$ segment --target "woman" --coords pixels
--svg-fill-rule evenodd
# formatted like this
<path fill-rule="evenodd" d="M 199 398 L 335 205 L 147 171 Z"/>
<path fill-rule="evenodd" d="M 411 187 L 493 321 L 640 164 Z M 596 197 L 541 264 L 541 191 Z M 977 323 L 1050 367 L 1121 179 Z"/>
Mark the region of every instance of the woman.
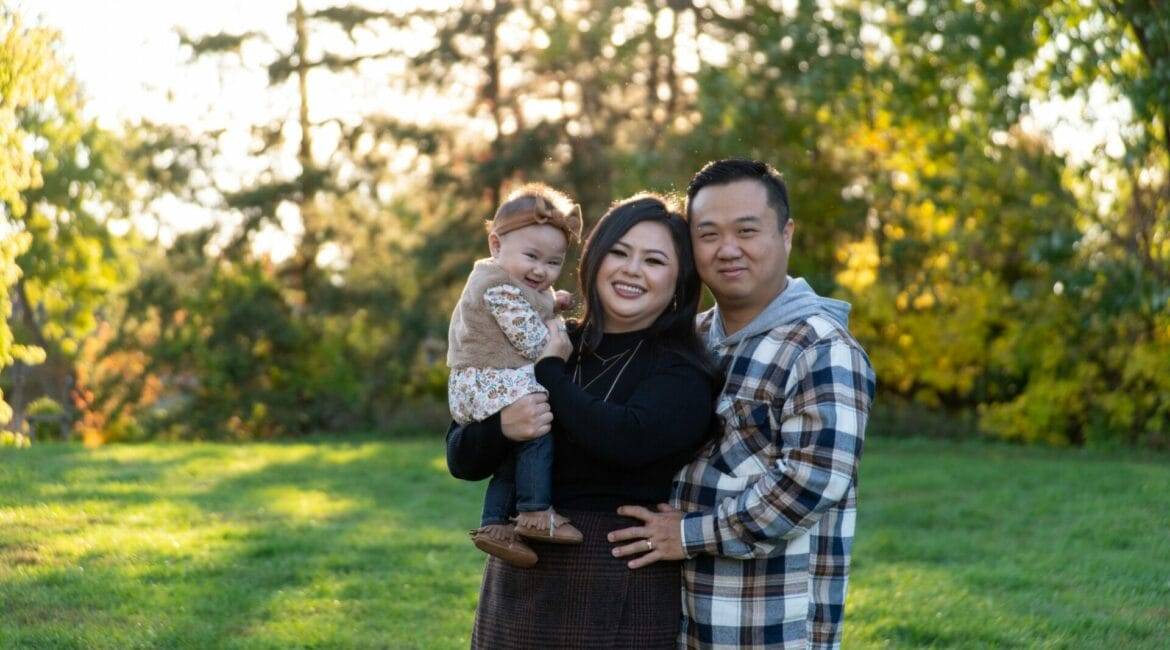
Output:
<path fill-rule="evenodd" d="M 585 541 L 579 546 L 537 545 L 539 561 L 534 568 L 519 569 L 490 557 L 485 570 L 471 646 L 475 647 L 674 648 L 680 617 L 679 569 L 676 563 L 660 563 L 632 572 L 613 554 L 605 534 L 637 522 L 615 514 L 619 505 L 636 504 L 652 507 L 669 499 L 672 476 L 689 460 L 708 434 L 716 385 L 713 369 L 693 328 L 700 292 L 686 222 L 658 197 L 641 195 L 616 204 L 599 221 L 586 243 L 579 271 L 579 289 L 585 300 L 584 318 L 567 333 L 550 326 L 550 343 L 536 366 L 536 377 L 547 389 L 555 443 L 552 504 L 582 532 Z M 457 478 L 480 480 L 495 471 L 511 446 L 549 431 L 548 415 L 539 397 L 530 396 L 489 419 L 448 431 L 448 467 Z"/>

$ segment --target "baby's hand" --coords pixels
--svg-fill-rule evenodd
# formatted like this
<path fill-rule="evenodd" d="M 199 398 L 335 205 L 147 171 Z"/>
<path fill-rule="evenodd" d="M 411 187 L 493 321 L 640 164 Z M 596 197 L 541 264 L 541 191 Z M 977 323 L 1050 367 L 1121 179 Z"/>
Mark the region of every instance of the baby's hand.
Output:
<path fill-rule="evenodd" d="M 554 294 L 555 296 L 555 311 L 565 311 L 573 307 L 574 299 L 573 294 L 567 291 L 561 290 L 556 290 Z"/>

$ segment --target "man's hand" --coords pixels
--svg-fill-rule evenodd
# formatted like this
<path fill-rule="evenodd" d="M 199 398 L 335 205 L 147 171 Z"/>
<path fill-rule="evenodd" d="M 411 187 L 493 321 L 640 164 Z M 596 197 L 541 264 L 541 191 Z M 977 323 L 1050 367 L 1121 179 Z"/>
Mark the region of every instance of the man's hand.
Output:
<path fill-rule="evenodd" d="M 564 290 L 557 290 L 554 292 L 555 298 L 555 311 L 564 311 L 568 310 L 574 306 L 574 297 L 572 293 Z"/>
<path fill-rule="evenodd" d="M 644 525 L 617 530 L 609 533 L 608 540 L 612 543 L 635 540 L 631 543 L 615 547 L 612 552 L 615 557 L 624 557 L 641 553 L 642 555 L 628 562 L 628 568 L 635 569 L 649 565 L 659 560 L 681 560 L 686 558 L 681 538 L 681 521 L 685 513 L 661 502 L 657 507 L 657 513 L 640 506 L 623 506 L 618 509 L 618 514 L 642 520 Z"/>
<path fill-rule="evenodd" d="M 501 410 L 501 429 L 505 437 L 513 441 L 524 442 L 543 436 L 550 431 L 553 416 L 545 393 L 531 393 L 521 398 Z"/>
<path fill-rule="evenodd" d="M 572 352 L 572 344 L 567 334 L 565 324 L 563 320 L 559 318 L 549 319 L 545 324 L 548 329 L 548 341 L 545 348 L 542 352 L 540 359 L 551 357 L 557 357 L 567 361 Z"/>

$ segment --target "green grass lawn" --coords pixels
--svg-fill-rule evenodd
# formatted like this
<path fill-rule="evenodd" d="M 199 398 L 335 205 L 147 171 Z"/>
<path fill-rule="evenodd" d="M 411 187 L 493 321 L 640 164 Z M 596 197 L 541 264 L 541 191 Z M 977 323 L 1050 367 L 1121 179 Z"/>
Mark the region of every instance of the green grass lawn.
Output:
<path fill-rule="evenodd" d="M 0 449 L 0 647 L 68 648 L 197 647 L 341 647 L 466 648 L 483 560 L 464 533 L 476 523 L 482 486 L 455 481 L 446 474 L 440 440 L 366 441 L 286 444 L 113 446 L 96 451 L 48 443 L 25 450 Z M 871 443 L 863 462 L 858 526 L 844 647 L 1165 647 L 1170 641 L 1170 458 L 1024 449 L 1006 446 L 880 439 Z"/>

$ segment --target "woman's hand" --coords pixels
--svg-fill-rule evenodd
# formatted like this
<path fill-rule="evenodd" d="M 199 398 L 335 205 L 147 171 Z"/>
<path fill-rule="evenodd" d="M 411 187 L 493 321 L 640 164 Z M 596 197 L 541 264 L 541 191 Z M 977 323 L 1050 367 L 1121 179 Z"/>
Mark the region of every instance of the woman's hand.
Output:
<path fill-rule="evenodd" d="M 538 438 L 546 434 L 550 431 L 553 416 L 545 393 L 531 393 L 503 408 L 500 413 L 501 417 L 501 429 L 504 436 L 509 439 L 518 442 L 524 442 Z"/>
<path fill-rule="evenodd" d="M 540 359 L 556 357 L 567 361 L 572 352 L 572 344 L 567 334 L 566 326 L 562 318 L 554 318 L 545 322 L 549 332 L 549 338 L 545 348 L 541 354 Z"/>

